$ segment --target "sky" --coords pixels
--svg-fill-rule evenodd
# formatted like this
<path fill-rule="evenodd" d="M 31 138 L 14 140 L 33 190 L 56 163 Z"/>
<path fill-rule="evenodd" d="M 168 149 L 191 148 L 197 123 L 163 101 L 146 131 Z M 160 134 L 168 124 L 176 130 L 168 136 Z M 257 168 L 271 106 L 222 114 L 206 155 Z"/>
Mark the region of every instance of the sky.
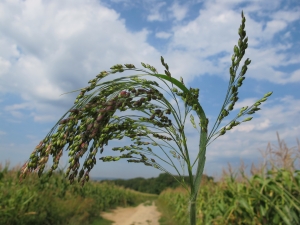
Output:
<path fill-rule="evenodd" d="M 262 98 L 265 93 L 273 90 L 273 95 L 264 103 L 251 121 L 241 124 L 217 139 L 207 147 L 206 161 L 204 173 L 216 177 L 222 173 L 222 168 L 227 168 L 229 162 L 233 168 L 238 168 L 242 159 L 249 170 L 252 162 L 259 165 L 263 158 L 260 151 L 265 151 L 269 142 L 275 149 L 278 147 L 277 132 L 289 148 L 297 146 L 300 130 L 300 2 L 296 0 L 268 0 L 264 1 L 252 0 L 212 0 L 208 1 L 198 0 L 173 1 L 107 0 L 52 0 L 48 1 L 36 0 L 1 0 L 0 6 L 0 162 L 3 166 L 8 160 L 11 167 L 22 164 L 27 160 L 34 149 L 61 117 L 66 112 L 71 108 L 78 93 L 60 95 L 67 92 L 85 87 L 100 71 L 107 70 L 115 64 L 131 63 L 142 69 L 141 62 L 152 65 L 163 75 L 164 69 L 159 58 L 163 56 L 173 77 L 178 78 L 183 77 L 186 86 L 200 89 L 199 101 L 210 121 L 209 128 L 211 129 L 218 116 L 226 94 L 229 80 L 229 70 L 233 48 L 237 43 L 242 9 L 246 18 L 245 28 L 248 38 L 248 48 L 242 62 L 247 58 L 251 59 L 243 86 L 239 90 L 239 99 L 229 117 L 224 122 L 228 122 L 237 115 L 241 107 L 250 105 Z M 161 174 L 160 170 L 140 164 L 131 164 L 125 159 L 110 163 L 98 161 L 91 173 L 92 177 L 131 178 L 138 177 L 153 178 Z M 191 159 L 195 160 L 198 152 L 199 135 L 187 119 L 186 127 L 187 140 Z M 59 166 L 65 167 L 69 159 L 65 151 Z M 113 155 L 110 143 L 103 154 Z M 176 174 L 174 169 L 166 167 L 170 173 Z M 133 70 L 126 75 L 137 74 Z M 103 156 L 98 152 L 97 159 Z M 175 162 L 181 171 L 179 162 Z"/>

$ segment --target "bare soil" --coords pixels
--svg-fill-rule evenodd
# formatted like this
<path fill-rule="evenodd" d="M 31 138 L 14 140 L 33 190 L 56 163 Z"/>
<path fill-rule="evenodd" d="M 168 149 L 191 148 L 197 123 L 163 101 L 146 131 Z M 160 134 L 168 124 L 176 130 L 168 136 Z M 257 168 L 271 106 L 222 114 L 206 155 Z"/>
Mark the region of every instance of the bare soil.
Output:
<path fill-rule="evenodd" d="M 113 225 L 159 225 L 159 221 L 161 214 L 162 213 L 158 212 L 154 202 L 151 203 L 147 202 L 141 204 L 136 207 L 125 207 L 127 208 L 118 207 L 110 212 L 102 212 L 101 215 L 104 218 L 108 220 L 114 221 Z"/>

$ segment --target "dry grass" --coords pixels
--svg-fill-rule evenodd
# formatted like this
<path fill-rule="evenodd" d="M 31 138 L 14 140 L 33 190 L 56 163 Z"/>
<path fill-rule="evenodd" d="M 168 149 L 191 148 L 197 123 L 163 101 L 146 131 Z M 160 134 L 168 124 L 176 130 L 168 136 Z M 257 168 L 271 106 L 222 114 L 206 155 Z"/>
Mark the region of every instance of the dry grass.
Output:
<path fill-rule="evenodd" d="M 252 162 L 250 171 L 252 176 L 255 175 L 261 175 L 266 178 L 268 172 L 266 171 L 271 170 L 275 172 L 281 169 L 284 169 L 291 172 L 295 172 L 300 166 L 300 143 L 298 139 L 297 140 L 298 145 L 290 148 L 287 145 L 284 140 L 281 140 L 278 132 L 276 132 L 278 142 L 278 146 L 271 145 L 269 141 L 265 150 L 259 150 L 264 160 L 262 164 L 256 167 Z M 234 177 L 236 182 L 247 183 L 246 178 L 242 175 L 245 171 L 247 167 L 242 159 L 239 167 L 237 170 L 233 168 L 229 162 L 227 170 L 223 168 L 222 171 L 222 176 L 220 179 L 220 184 L 230 177 Z"/>

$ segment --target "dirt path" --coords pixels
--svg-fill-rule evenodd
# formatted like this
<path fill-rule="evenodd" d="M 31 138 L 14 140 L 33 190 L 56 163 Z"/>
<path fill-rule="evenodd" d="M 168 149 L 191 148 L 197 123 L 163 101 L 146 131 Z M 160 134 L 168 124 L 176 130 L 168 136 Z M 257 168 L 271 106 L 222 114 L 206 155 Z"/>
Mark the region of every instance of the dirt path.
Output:
<path fill-rule="evenodd" d="M 158 212 L 154 202 L 153 201 L 151 206 L 148 201 L 148 204 L 143 203 L 136 207 L 130 207 L 124 208 L 118 207 L 110 212 L 102 212 L 101 215 L 104 218 L 108 220 L 114 221 L 113 225 L 159 225 L 158 219 L 159 220 L 161 214 Z"/>

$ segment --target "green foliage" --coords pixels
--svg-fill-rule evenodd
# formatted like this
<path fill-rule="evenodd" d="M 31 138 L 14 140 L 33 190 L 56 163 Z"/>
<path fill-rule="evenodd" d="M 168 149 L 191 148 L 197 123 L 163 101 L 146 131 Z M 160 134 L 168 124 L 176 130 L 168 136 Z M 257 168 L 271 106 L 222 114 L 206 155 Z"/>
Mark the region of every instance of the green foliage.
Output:
<path fill-rule="evenodd" d="M 197 219 L 197 225 L 212 224 L 222 224 L 226 225 L 235 224 L 253 225 L 260 224 L 271 224 L 275 225 L 286 224 L 300 224 L 300 170 L 293 172 L 283 169 L 275 172 L 268 171 L 269 176 L 265 177 L 261 175 L 256 175 L 249 179 L 247 183 L 242 183 L 238 182 L 232 177 L 228 177 L 224 183 L 209 183 L 201 187 L 199 194 L 196 205 L 199 212 Z M 178 225 L 188 224 L 188 197 L 187 193 L 169 190 L 162 193 L 159 197 L 158 201 L 172 213 L 174 219 Z"/>
<path fill-rule="evenodd" d="M 158 198 L 154 195 L 147 195 L 123 189 L 112 184 L 102 183 L 102 184 L 90 182 L 82 188 L 79 184 L 71 185 L 65 180 L 62 172 L 54 174 L 49 180 L 45 174 L 38 179 L 37 174 L 33 174 L 20 185 L 18 179 L 19 173 L 15 170 L 8 171 L 8 166 L 2 169 L 0 164 L 0 172 L 1 176 L 0 185 L 0 224 L 7 225 L 67 225 L 77 225 L 92 224 L 93 220 L 98 220 L 100 212 L 119 206 L 135 206 L 147 200 Z"/>
<path fill-rule="evenodd" d="M 179 187 L 180 185 L 173 177 L 167 173 L 161 173 L 158 177 L 145 179 L 146 178 L 136 178 L 124 180 L 125 179 L 119 179 L 108 181 L 101 181 L 104 182 L 113 183 L 113 184 L 141 192 L 149 193 L 154 194 L 158 194 L 158 195 L 164 190 L 167 188 L 174 188 L 172 189 Z M 189 176 L 185 176 L 181 178 L 183 178 L 185 183 L 189 184 Z M 213 177 L 208 177 L 204 175 L 203 174 L 204 180 L 213 180 Z M 180 177 L 178 176 L 174 176 L 178 179 L 180 179 Z"/>
<path fill-rule="evenodd" d="M 225 224 L 236 224 L 253 225 L 259 224 L 264 225 L 275 224 L 299 224 L 300 212 L 300 170 L 296 169 L 295 164 L 299 158 L 299 155 L 296 148 L 288 148 L 284 142 L 280 140 L 279 134 L 277 132 L 278 144 L 278 149 L 273 149 L 270 144 L 262 155 L 265 163 L 259 167 L 252 166 L 251 171 L 252 177 L 248 178 L 244 173 L 245 166 L 242 162 L 239 175 L 233 172 L 229 163 L 229 174 L 223 170 L 223 178 L 218 182 L 210 182 L 202 185 L 197 202 L 197 206 L 199 213 L 197 219 L 198 225 L 205 224 Z M 186 197 L 187 193 L 182 191 L 167 190 L 160 195 L 157 204 L 163 213 L 162 217 L 165 221 L 180 225 L 186 223 L 185 218 L 188 214 Z M 300 146 L 298 141 L 298 150 L 300 150 Z"/>

